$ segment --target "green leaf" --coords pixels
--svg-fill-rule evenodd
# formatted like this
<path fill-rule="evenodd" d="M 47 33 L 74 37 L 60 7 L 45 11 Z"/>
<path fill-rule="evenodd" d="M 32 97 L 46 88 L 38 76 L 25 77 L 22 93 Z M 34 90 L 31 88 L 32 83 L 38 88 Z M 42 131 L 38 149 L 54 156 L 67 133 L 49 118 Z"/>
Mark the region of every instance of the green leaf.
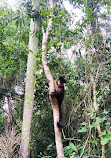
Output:
<path fill-rule="evenodd" d="M 104 117 L 102 118 L 97 118 L 96 122 L 97 122 L 101 123 L 105 121 L 107 119 Z"/>
<path fill-rule="evenodd" d="M 90 125 L 90 127 L 91 129 L 95 127 L 94 124 L 92 125 Z"/>
<path fill-rule="evenodd" d="M 107 9 L 108 13 L 110 13 L 110 6 L 108 6 Z"/>
<path fill-rule="evenodd" d="M 109 140 L 111 141 L 111 136 L 109 136 Z"/>
<path fill-rule="evenodd" d="M 79 132 L 77 133 L 82 133 L 83 131 L 83 133 L 87 132 L 87 128 L 85 127 L 81 127 L 81 129 L 77 131 Z"/>
<path fill-rule="evenodd" d="M 72 148 L 69 146 L 67 146 L 66 149 L 69 150 Z"/>
<path fill-rule="evenodd" d="M 80 124 L 86 126 L 87 124 L 88 123 L 84 122 Z"/>
<path fill-rule="evenodd" d="M 78 150 L 75 145 L 71 142 L 69 144 L 72 149 L 77 153 L 78 153 Z"/>
<path fill-rule="evenodd" d="M 64 49 L 67 49 L 67 46 L 64 42 Z"/>
<path fill-rule="evenodd" d="M 105 135 L 106 133 L 106 131 L 105 131 L 101 132 L 102 133 L 98 136 L 100 137 Z"/>
<path fill-rule="evenodd" d="M 109 138 L 106 137 L 101 140 L 101 145 L 104 145 L 108 143 L 109 139 Z"/>

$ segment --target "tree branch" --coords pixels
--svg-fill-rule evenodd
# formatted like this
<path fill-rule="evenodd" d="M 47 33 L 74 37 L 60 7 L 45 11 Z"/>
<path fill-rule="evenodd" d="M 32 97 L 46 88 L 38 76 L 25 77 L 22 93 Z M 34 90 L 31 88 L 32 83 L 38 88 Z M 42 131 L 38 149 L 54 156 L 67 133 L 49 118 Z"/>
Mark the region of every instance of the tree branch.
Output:
<path fill-rule="evenodd" d="M 49 19 L 46 31 L 46 33 L 43 27 L 42 28 L 43 35 L 42 46 L 42 61 L 44 70 L 46 77 L 50 82 L 49 83 L 49 95 L 50 93 L 55 91 L 54 82 L 54 80 L 49 68 L 47 64 L 48 63 L 47 60 L 47 45 L 49 36 L 53 26 L 52 24 L 53 8 L 53 0 L 49 0 L 49 7 L 50 5 L 49 9 L 51 10 L 50 15 L 50 19 Z M 57 127 L 57 123 L 59 120 L 59 110 L 58 103 L 55 97 L 51 97 L 49 98 L 52 106 L 53 112 L 54 123 L 55 139 L 56 144 L 57 156 L 59 158 L 64 158 L 64 155 L 62 142 L 62 138 L 60 129 Z"/>

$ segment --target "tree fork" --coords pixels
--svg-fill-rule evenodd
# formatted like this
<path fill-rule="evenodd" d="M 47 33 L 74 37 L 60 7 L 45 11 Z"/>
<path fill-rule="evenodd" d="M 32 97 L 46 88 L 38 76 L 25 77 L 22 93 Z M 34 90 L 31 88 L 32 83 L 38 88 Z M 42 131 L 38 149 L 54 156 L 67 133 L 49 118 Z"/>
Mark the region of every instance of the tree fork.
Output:
<path fill-rule="evenodd" d="M 55 89 L 54 84 L 54 80 L 49 68 L 47 64 L 47 45 L 48 39 L 50 35 L 50 31 L 51 31 L 53 26 L 52 24 L 53 8 L 53 0 L 49 0 L 49 3 L 51 11 L 50 16 L 52 17 L 49 20 L 46 32 L 45 32 L 43 27 L 42 29 L 43 34 L 42 47 L 42 61 L 45 74 L 47 79 L 50 80 L 49 85 L 49 95 L 52 91 L 53 93 Z M 53 112 L 54 125 L 55 137 L 56 147 L 57 153 L 57 157 L 60 158 L 64 158 L 63 146 L 62 141 L 62 137 L 60 129 L 57 127 L 57 123 L 59 120 L 59 110 L 58 103 L 55 97 L 50 97 L 50 101 L 52 106 Z"/>

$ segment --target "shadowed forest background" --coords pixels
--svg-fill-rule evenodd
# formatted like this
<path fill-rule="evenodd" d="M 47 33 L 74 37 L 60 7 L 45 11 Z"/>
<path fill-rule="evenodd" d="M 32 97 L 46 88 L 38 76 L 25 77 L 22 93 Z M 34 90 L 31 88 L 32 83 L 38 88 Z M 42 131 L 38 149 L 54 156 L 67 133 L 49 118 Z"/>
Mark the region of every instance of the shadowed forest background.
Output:
<path fill-rule="evenodd" d="M 47 44 L 47 60 L 51 73 L 55 79 L 59 76 L 65 77 L 67 81 L 65 85 L 65 97 L 63 103 L 62 109 L 65 121 L 65 127 L 61 130 L 62 136 L 62 140 L 65 158 L 110 158 L 111 156 L 111 0 L 71 0 L 67 1 L 57 0 L 53 1 L 54 5 L 52 10 L 49 7 L 49 2 L 46 0 L 40 0 L 33 6 L 31 0 L 20 0 L 16 9 L 12 9 L 5 0 L 0 3 L 0 155 L 4 158 L 16 158 L 20 157 L 19 152 L 22 139 L 21 136 L 23 129 L 22 125 L 23 121 L 23 115 L 25 92 L 25 85 L 27 81 L 26 76 L 28 64 L 28 55 L 30 51 L 34 57 L 36 65 L 34 69 L 34 92 L 33 111 L 30 133 L 30 145 L 29 152 L 30 158 L 56 158 L 57 155 L 56 150 L 52 107 L 47 97 L 48 89 L 45 83 L 47 79 L 44 73 L 42 59 L 42 54 L 43 29 L 47 32 L 48 24 L 48 20 L 52 17 L 52 29 L 51 29 Z M 29 46 L 30 19 L 32 19 L 35 23 L 37 20 L 37 30 L 33 31 L 31 35 L 37 37 L 37 54 L 33 53 Z M 50 14 L 53 10 L 53 16 Z M 30 67 L 34 65 L 29 65 Z"/>

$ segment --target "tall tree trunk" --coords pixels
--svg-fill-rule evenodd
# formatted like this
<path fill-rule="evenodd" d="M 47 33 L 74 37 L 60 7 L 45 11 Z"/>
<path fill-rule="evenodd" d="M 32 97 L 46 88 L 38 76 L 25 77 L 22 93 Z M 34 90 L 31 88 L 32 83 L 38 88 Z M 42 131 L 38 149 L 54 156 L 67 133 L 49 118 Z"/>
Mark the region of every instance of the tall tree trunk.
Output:
<path fill-rule="evenodd" d="M 97 75 L 95 81 L 93 75 L 93 70 L 91 61 L 92 61 L 90 56 L 90 79 L 92 87 L 93 93 L 93 106 L 96 113 L 97 113 L 98 109 L 97 99 L 96 94 L 96 81 L 98 78 L 98 77 Z M 100 123 L 98 122 L 97 130 L 99 135 L 101 135 L 102 131 L 101 130 Z M 105 145 L 102 145 L 102 158 L 105 158 Z M 104 137 L 100 136 L 101 139 L 104 139 L 102 138 Z M 100 65 L 98 68 L 98 72 L 100 67 Z M 98 119 L 97 117 L 96 120 Z"/>
<path fill-rule="evenodd" d="M 55 90 L 53 77 L 47 64 L 47 58 L 46 60 L 47 52 L 47 45 L 48 39 L 50 35 L 50 32 L 52 28 L 52 18 L 50 18 L 48 24 L 46 32 L 45 32 L 43 27 L 42 29 L 43 33 L 42 48 L 42 61 L 44 69 L 45 74 L 47 79 L 50 80 L 49 85 L 49 93 L 54 92 L 54 90 Z M 50 97 L 50 101 L 52 106 L 53 112 L 54 125 L 55 137 L 56 147 L 57 153 L 57 157 L 60 158 L 64 158 L 64 155 L 62 142 L 62 138 L 60 129 L 57 127 L 57 123 L 59 120 L 59 112 L 58 103 L 55 97 Z M 53 0 L 49 0 L 50 9 L 52 10 L 50 16 L 53 16 Z"/>
<path fill-rule="evenodd" d="M 90 15 L 94 17 L 90 19 L 92 20 L 90 22 L 91 26 L 91 37 L 89 37 L 94 39 L 92 40 L 95 40 L 96 34 L 97 33 L 101 32 L 100 31 L 98 24 L 98 18 L 97 14 L 98 8 L 97 9 L 98 3 L 98 1 L 93 1 L 87 0 L 87 8 L 93 9 L 92 10 L 92 12 L 86 12 L 88 16 Z M 91 55 L 89 54 L 90 70 L 90 79 L 93 92 L 93 107 L 96 113 L 97 113 L 99 108 L 97 103 L 96 90 L 96 82 L 98 78 L 97 74 L 95 79 L 94 80 L 93 69 L 92 63 L 93 61 Z M 92 55 L 93 56 L 95 55 L 97 60 L 98 66 L 98 71 L 99 69 L 99 68 L 101 61 L 100 46 L 102 42 L 100 39 L 100 42 L 95 41 L 93 46 Z M 102 151 L 102 156 L 100 157 L 105 158 L 105 145 L 102 145 L 101 149 Z M 97 130 L 99 135 L 101 135 L 101 127 L 99 121 L 98 123 Z M 103 139 L 102 135 L 100 138 Z M 97 117 L 96 119 L 98 119 Z"/>
<path fill-rule="evenodd" d="M 34 95 L 35 79 L 35 75 L 34 70 L 35 72 L 36 64 L 35 55 L 37 54 L 38 40 L 36 36 L 37 28 L 38 28 L 36 19 L 32 18 L 31 17 L 30 25 L 29 42 L 29 49 L 30 51 L 28 55 L 27 70 L 26 79 L 25 96 L 24 106 L 23 119 L 22 130 L 21 145 L 20 156 L 23 158 L 28 158 L 30 150 L 29 149 L 30 135 L 31 131 L 30 133 L 32 119 L 33 107 L 34 99 Z M 33 2 L 33 3 L 34 8 L 36 4 L 36 1 Z"/>

